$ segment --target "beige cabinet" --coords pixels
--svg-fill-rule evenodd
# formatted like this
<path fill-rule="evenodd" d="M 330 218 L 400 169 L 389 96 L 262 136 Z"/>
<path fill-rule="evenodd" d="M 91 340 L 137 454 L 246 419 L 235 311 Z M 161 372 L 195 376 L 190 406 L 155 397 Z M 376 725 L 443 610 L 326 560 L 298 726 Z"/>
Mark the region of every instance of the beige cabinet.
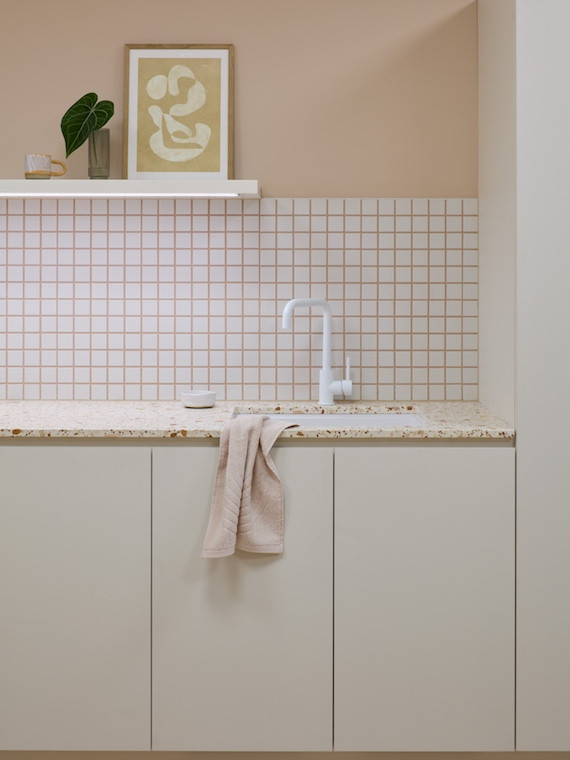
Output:
<path fill-rule="evenodd" d="M 153 449 L 153 750 L 278 751 L 320 751 L 332 749 L 332 603 L 333 455 L 329 447 L 277 446 L 272 453 L 284 487 L 286 532 L 284 555 L 238 554 L 224 559 L 200 559 L 200 552 L 205 532 L 218 457 L 216 443 Z"/>
<path fill-rule="evenodd" d="M 337 449 L 335 462 L 335 749 L 343 751 L 501 751 L 514 749 L 514 449 L 505 447 L 456 445 L 411 445 Z"/>
<path fill-rule="evenodd" d="M 514 450 L 508 446 L 397 442 L 336 445 L 280 441 L 272 451 L 285 491 L 285 550 L 282 556 L 238 553 L 229 558 L 205 560 L 200 557 L 218 460 L 217 441 L 159 445 L 5 445 L 1 447 L 0 572 L 0 750 L 329 751 L 342 751 L 477 751 L 513 749 L 514 722 Z"/>
<path fill-rule="evenodd" d="M 2 485 L 0 520 L 0 750 L 144 750 L 150 748 L 150 594 L 150 451 L 137 448 L 55 445 L 2 446 L 0 450 L 0 481 Z"/>

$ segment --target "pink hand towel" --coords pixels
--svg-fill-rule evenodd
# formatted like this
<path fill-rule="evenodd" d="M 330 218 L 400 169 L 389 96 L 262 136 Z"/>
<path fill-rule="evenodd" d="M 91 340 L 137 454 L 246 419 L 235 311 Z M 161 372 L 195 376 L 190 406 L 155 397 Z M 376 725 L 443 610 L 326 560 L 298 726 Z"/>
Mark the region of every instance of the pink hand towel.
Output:
<path fill-rule="evenodd" d="M 232 555 L 236 548 L 244 551 L 262 553 L 283 553 L 283 502 L 282 485 L 269 452 L 282 431 L 294 424 L 271 420 L 264 415 L 239 415 L 228 422 L 221 431 L 219 461 L 209 519 L 201 557 L 206 558 L 222 557 Z"/>

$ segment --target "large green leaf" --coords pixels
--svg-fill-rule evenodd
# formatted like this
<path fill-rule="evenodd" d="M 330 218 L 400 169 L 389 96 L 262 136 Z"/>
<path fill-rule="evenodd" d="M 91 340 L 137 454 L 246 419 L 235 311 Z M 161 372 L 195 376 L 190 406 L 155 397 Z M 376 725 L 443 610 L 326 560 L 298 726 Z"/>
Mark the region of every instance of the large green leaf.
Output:
<path fill-rule="evenodd" d="M 104 126 L 114 114 L 114 105 L 110 100 L 97 102 L 98 96 L 94 93 L 88 93 L 70 107 L 61 120 L 61 129 L 65 140 L 67 157 L 87 140 L 90 134 Z"/>

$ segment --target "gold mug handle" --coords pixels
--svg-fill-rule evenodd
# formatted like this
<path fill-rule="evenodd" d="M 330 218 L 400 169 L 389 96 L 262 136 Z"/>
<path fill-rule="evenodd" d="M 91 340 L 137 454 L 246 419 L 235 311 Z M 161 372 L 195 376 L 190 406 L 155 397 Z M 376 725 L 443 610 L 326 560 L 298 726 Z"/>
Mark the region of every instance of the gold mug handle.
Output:
<path fill-rule="evenodd" d="M 50 176 L 61 176 L 65 174 L 67 170 L 67 168 L 64 162 L 54 159 L 52 159 L 52 167 L 54 165 L 53 164 L 57 164 L 61 166 L 63 170 L 59 171 L 50 171 Z"/>

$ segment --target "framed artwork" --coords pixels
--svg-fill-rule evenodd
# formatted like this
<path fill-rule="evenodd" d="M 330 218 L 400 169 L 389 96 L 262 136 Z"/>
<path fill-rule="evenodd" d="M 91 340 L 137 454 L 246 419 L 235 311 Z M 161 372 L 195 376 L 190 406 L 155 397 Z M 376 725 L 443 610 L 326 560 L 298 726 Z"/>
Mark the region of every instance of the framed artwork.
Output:
<path fill-rule="evenodd" d="M 125 102 L 123 160 L 123 177 L 131 179 L 231 179 L 233 175 L 233 45 L 210 45 L 126 44 L 125 49 Z"/>

